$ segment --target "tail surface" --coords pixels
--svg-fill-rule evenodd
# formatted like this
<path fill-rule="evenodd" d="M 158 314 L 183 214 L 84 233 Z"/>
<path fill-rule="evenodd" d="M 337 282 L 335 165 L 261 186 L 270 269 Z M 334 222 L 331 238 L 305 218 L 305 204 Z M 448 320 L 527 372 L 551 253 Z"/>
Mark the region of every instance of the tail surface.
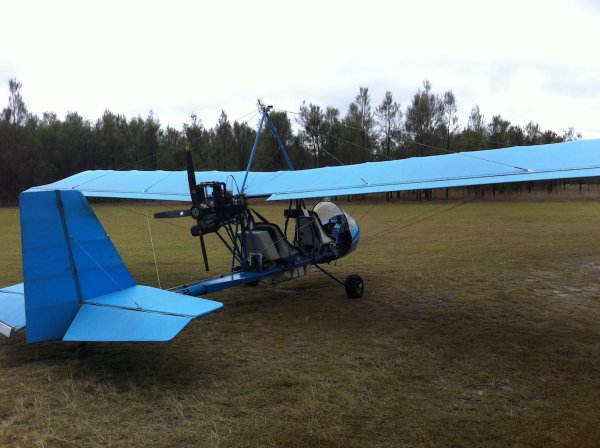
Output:
<path fill-rule="evenodd" d="M 21 194 L 20 201 L 24 288 L 20 297 L 17 284 L 13 289 L 10 304 L 19 309 L 18 298 L 23 298 L 25 323 L 14 319 L 12 323 L 27 325 L 27 343 L 61 339 L 67 341 L 164 341 L 172 339 L 194 318 L 215 311 L 223 306 L 220 302 L 186 296 L 146 286 L 137 285 L 116 249 L 84 197 L 79 191 L 28 191 Z M 3 320 L 2 299 L 5 289 L 0 290 L 0 324 Z M 17 326 L 8 326 L 14 330 Z"/>

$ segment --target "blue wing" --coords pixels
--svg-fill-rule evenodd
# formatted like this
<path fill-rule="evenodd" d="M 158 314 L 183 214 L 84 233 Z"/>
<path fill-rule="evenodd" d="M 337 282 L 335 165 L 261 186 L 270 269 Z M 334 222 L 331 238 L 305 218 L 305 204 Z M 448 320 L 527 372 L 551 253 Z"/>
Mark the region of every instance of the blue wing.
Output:
<path fill-rule="evenodd" d="M 600 176 L 600 139 L 541 145 L 469 152 L 435 156 L 293 171 L 267 172 L 249 172 L 245 194 L 249 197 L 267 197 L 271 200 L 282 200 L 352 194 L 372 193 L 501 183 L 589 177 Z M 190 201 L 187 179 L 185 171 L 119 171 L 101 170 L 83 172 L 51 184 L 34 188 L 34 190 L 80 190 L 85 196 L 184 201 Z M 196 173 L 197 182 L 222 181 L 235 193 L 237 186 L 242 184 L 244 172 L 205 171 Z"/>

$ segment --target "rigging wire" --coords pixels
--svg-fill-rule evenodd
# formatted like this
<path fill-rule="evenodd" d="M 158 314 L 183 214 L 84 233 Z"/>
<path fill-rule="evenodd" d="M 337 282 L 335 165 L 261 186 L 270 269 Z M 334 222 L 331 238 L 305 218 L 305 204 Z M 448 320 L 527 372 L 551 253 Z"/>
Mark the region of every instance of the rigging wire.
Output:
<path fill-rule="evenodd" d="M 265 162 L 261 164 L 261 167 L 255 172 L 260 172 L 269 165 L 269 164 L 276 156 L 280 151 L 281 150 L 277 147 L 273 152 L 273 153 L 269 159 Z M 247 182 L 247 188 L 251 183 L 252 182 Z"/>
<path fill-rule="evenodd" d="M 513 144 L 494 140 L 488 142 L 497 147 L 505 147 L 503 148 L 514 146 Z M 336 124 L 347 128 L 352 129 L 363 132 L 365 128 L 360 128 L 346 124 L 339 120 Z M 479 143 L 480 141 L 479 139 L 461 136 L 461 139 L 466 141 Z M 282 109 L 274 109 L 274 110 L 288 113 L 296 115 L 301 115 L 300 112 L 291 111 Z M 444 149 L 442 148 L 430 147 L 433 149 Z M 420 145 L 420 143 L 416 142 L 410 142 L 415 144 Z M 497 148 L 486 148 L 489 149 L 499 149 Z"/>
<path fill-rule="evenodd" d="M 353 173 L 356 176 L 367 186 L 369 185 L 369 182 L 366 180 L 359 174 L 349 167 L 352 165 L 347 165 L 342 162 L 332 154 L 324 148 L 321 149 L 333 158 L 342 166 L 343 166 Z"/>
<path fill-rule="evenodd" d="M 241 124 L 245 124 L 248 125 L 248 123 L 254 119 L 260 112 L 261 111 L 252 111 L 253 115 L 249 118 L 243 121 Z M 234 120 L 234 122 L 236 121 L 238 120 Z M 247 115 L 251 114 L 249 113 L 250 114 L 245 114 Z"/>
<path fill-rule="evenodd" d="M 273 152 L 271 156 L 267 161 L 262 163 L 259 169 L 251 172 L 260 172 L 269 165 L 272 160 L 281 152 L 281 149 L 278 145 L 275 150 Z M 253 183 L 249 180 L 246 185 L 246 187 L 247 187 Z M 272 131 L 269 126 L 269 130 L 274 137 L 273 131 Z"/>
<path fill-rule="evenodd" d="M 259 112 L 254 109 L 253 110 L 245 114 L 234 120 L 234 122 L 238 121 L 245 117 L 249 115 L 254 114 L 253 116 L 257 114 Z M 251 117 L 243 122 L 243 123 L 247 123 L 248 121 L 252 120 L 253 117 Z"/>
<path fill-rule="evenodd" d="M 377 202 L 374 202 L 367 211 L 362 214 L 359 218 L 355 218 L 356 221 L 358 222 L 365 218 L 378 204 Z M 355 208 L 355 210 L 358 209 L 358 205 Z M 360 206 L 362 203 L 364 201 L 361 201 Z M 352 217 L 352 214 L 351 215 Z"/>
<path fill-rule="evenodd" d="M 534 172 L 531 169 L 505 163 L 488 159 L 470 154 L 465 152 L 458 152 L 449 150 L 444 148 L 417 142 L 412 140 L 406 140 L 407 142 L 422 146 L 428 148 L 441 151 L 450 154 L 454 154 L 462 156 L 480 160 L 486 162 L 504 166 L 511 168 L 517 169 L 526 172 Z M 356 143 L 351 142 L 326 132 L 326 135 L 339 141 L 349 145 L 354 146 L 360 149 L 369 149 L 365 147 Z M 390 160 L 398 160 L 385 155 L 383 156 Z M 323 148 L 321 149 L 326 152 L 337 160 L 334 156 Z"/>
<path fill-rule="evenodd" d="M 70 237 L 84 253 L 84 254 L 88 256 L 107 277 L 116 285 L 119 290 L 124 290 L 125 288 L 119 284 L 119 282 L 112 276 L 110 274 L 102 265 L 102 264 L 98 262 L 90 252 L 89 252 L 81 245 L 77 239 L 76 240 L 71 234 Z M 138 310 L 142 308 L 135 300 L 131 299 L 135 305 Z"/>
<path fill-rule="evenodd" d="M 403 223 L 397 226 L 395 226 L 379 233 L 363 239 L 363 243 L 371 242 L 380 238 L 388 235 L 397 231 L 405 229 L 419 223 L 421 223 L 429 219 L 442 214 L 450 211 L 464 205 L 475 201 L 478 197 L 472 198 L 453 205 L 442 210 L 436 213 L 428 214 L 437 209 L 441 207 L 437 207 L 432 210 L 428 211 L 409 219 L 408 222 Z"/>
<path fill-rule="evenodd" d="M 151 229 L 149 216 L 146 210 L 146 217 L 149 235 L 154 261 L 157 278 L 159 289 L 162 289 L 159 272 L 155 248 Z"/>
<path fill-rule="evenodd" d="M 70 236 L 71 238 L 77 245 L 100 269 L 115 285 L 120 290 L 126 289 L 121 285 L 120 285 L 118 281 L 112 276 L 110 274 L 93 256 L 93 255 L 82 246 L 77 239 L 75 239 L 71 234 Z"/>
<path fill-rule="evenodd" d="M 430 145 L 412 140 L 405 140 L 406 142 L 427 148 L 444 152 L 450 154 L 455 154 L 480 160 L 486 162 L 505 166 L 527 172 L 533 172 L 531 169 L 496 161 L 473 155 L 463 151 L 454 151 L 438 146 Z M 340 138 L 329 133 L 324 134 L 344 143 L 354 146 L 360 149 L 370 149 L 366 147 Z M 365 129 L 349 125 L 340 121 L 336 124 L 349 129 L 365 132 Z M 500 142 L 490 142 L 494 145 L 508 147 L 511 145 Z M 281 109 L 277 109 L 280 111 L 297 115 L 301 113 Z M 397 160 L 387 156 L 383 156 L 391 160 Z M 474 141 L 476 139 L 467 139 L 465 140 Z M 330 153 L 323 148 L 329 155 L 333 157 Z"/>
<path fill-rule="evenodd" d="M 464 152 L 459 152 L 453 151 L 440 147 L 425 144 L 410 140 L 407 140 L 408 142 L 423 146 L 428 148 L 437 150 L 445 152 L 449 154 L 454 154 L 472 158 L 487 162 L 505 166 L 513 168 L 527 172 L 531 172 L 534 170 L 517 166 L 480 157 Z"/>
<path fill-rule="evenodd" d="M 156 218 L 155 217 L 156 221 L 176 227 L 184 229 L 185 229 L 189 228 L 187 226 L 179 225 L 169 220 L 159 219 L 161 218 Z M 134 210 L 129 209 L 125 207 L 121 206 L 115 204 L 115 207 L 140 216 L 146 216 L 144 213 L 138 212 Z"/>

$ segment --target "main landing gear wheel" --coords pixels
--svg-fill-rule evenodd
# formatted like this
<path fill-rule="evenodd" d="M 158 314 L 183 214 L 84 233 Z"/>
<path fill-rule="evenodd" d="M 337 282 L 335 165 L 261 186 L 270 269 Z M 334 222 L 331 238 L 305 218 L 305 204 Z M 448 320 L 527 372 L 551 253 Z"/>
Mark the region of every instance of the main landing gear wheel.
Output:
<path fill-rule="evenodd" d="M 346 294 L 349 299 L 354 299 L 362 297 L 364 292 L 364 284 L 362 278 L 358 275 L 352 274 L 347 277 L 345 284 L 345 288 Z"/>

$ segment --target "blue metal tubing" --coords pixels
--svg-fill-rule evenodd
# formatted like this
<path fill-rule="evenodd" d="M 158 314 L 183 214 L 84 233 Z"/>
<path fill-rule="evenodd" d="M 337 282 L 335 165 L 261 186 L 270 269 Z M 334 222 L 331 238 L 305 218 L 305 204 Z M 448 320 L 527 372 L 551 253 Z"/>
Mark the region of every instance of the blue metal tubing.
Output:
<path fill-rule="evenodd" d="M 290 268 L 286 266 L 278 266 L 262 272 L 252 272 L 244 271 L 226 274 L 214 278 L 189 285 L 184 285 L 174 288 L 173 292 L 196 296 L 209 294 L 233 287 L 262 280 L 281 273 Z"/>
<path fill-rule="evenodd" d="M 289 158 L 284 146 L 281 140 L 278 132 L 276 128 L 269 115 L 266 116 L 270 127 L 283 154 L 290 170 L 290 171 L 294 171 L 294 169 L 290 159 Z"/>
<path fill-rule="evenodd" d="M 257 148 L 258 142 L 261 134 L 265 116 L 267 116 L 267 112 L 263 110 L 263 112 L 252 150 L 244 177 L 241 189 L 241 193 L 244 193 L 245 185 L 247 180 L 248 174 L 252 166 L 255 155 Z"/>
<path fill-rule="evenodd" d="M 317 255 L 311 254 L 309 257 L 301 258 L 297 256 L 289 260 L 289 264 L 280 265 L 259 272 L 255 271 L 243 271 L 224 274 L 214 278 L 202 281 L 189 285 L 182 285 L 171 289 L 171 291 L 188 295 L 199 296 L 209 294 L 233 287 L 262 280 L 282 273 L 286 271 L 312 264 L 328 263 L 344 256 L 348 253 L 355 249 L 358 241 L 359 230 L 353 236 L 354 243 L 349 251 L 341 256 L 337 256 L 331 252 Z"/>
<path fill-rule="evenodd" d="M 189 285 L 182 285 L 171 289 L 171 291 L 188 295 L 199 296 L 216 292 L 236 286 L 259 281 L 282 273 L 286 271 L 318 262 L 326 262 L 331 261 L 331 257 L 319 257 L 322 259 L 301 259 L 287 265 L 280 265 L 265 270 L 261 272 L 249 271 L 243 271 L 225 274 L 219 276 L 211 279 L 205 280 Z"/>

